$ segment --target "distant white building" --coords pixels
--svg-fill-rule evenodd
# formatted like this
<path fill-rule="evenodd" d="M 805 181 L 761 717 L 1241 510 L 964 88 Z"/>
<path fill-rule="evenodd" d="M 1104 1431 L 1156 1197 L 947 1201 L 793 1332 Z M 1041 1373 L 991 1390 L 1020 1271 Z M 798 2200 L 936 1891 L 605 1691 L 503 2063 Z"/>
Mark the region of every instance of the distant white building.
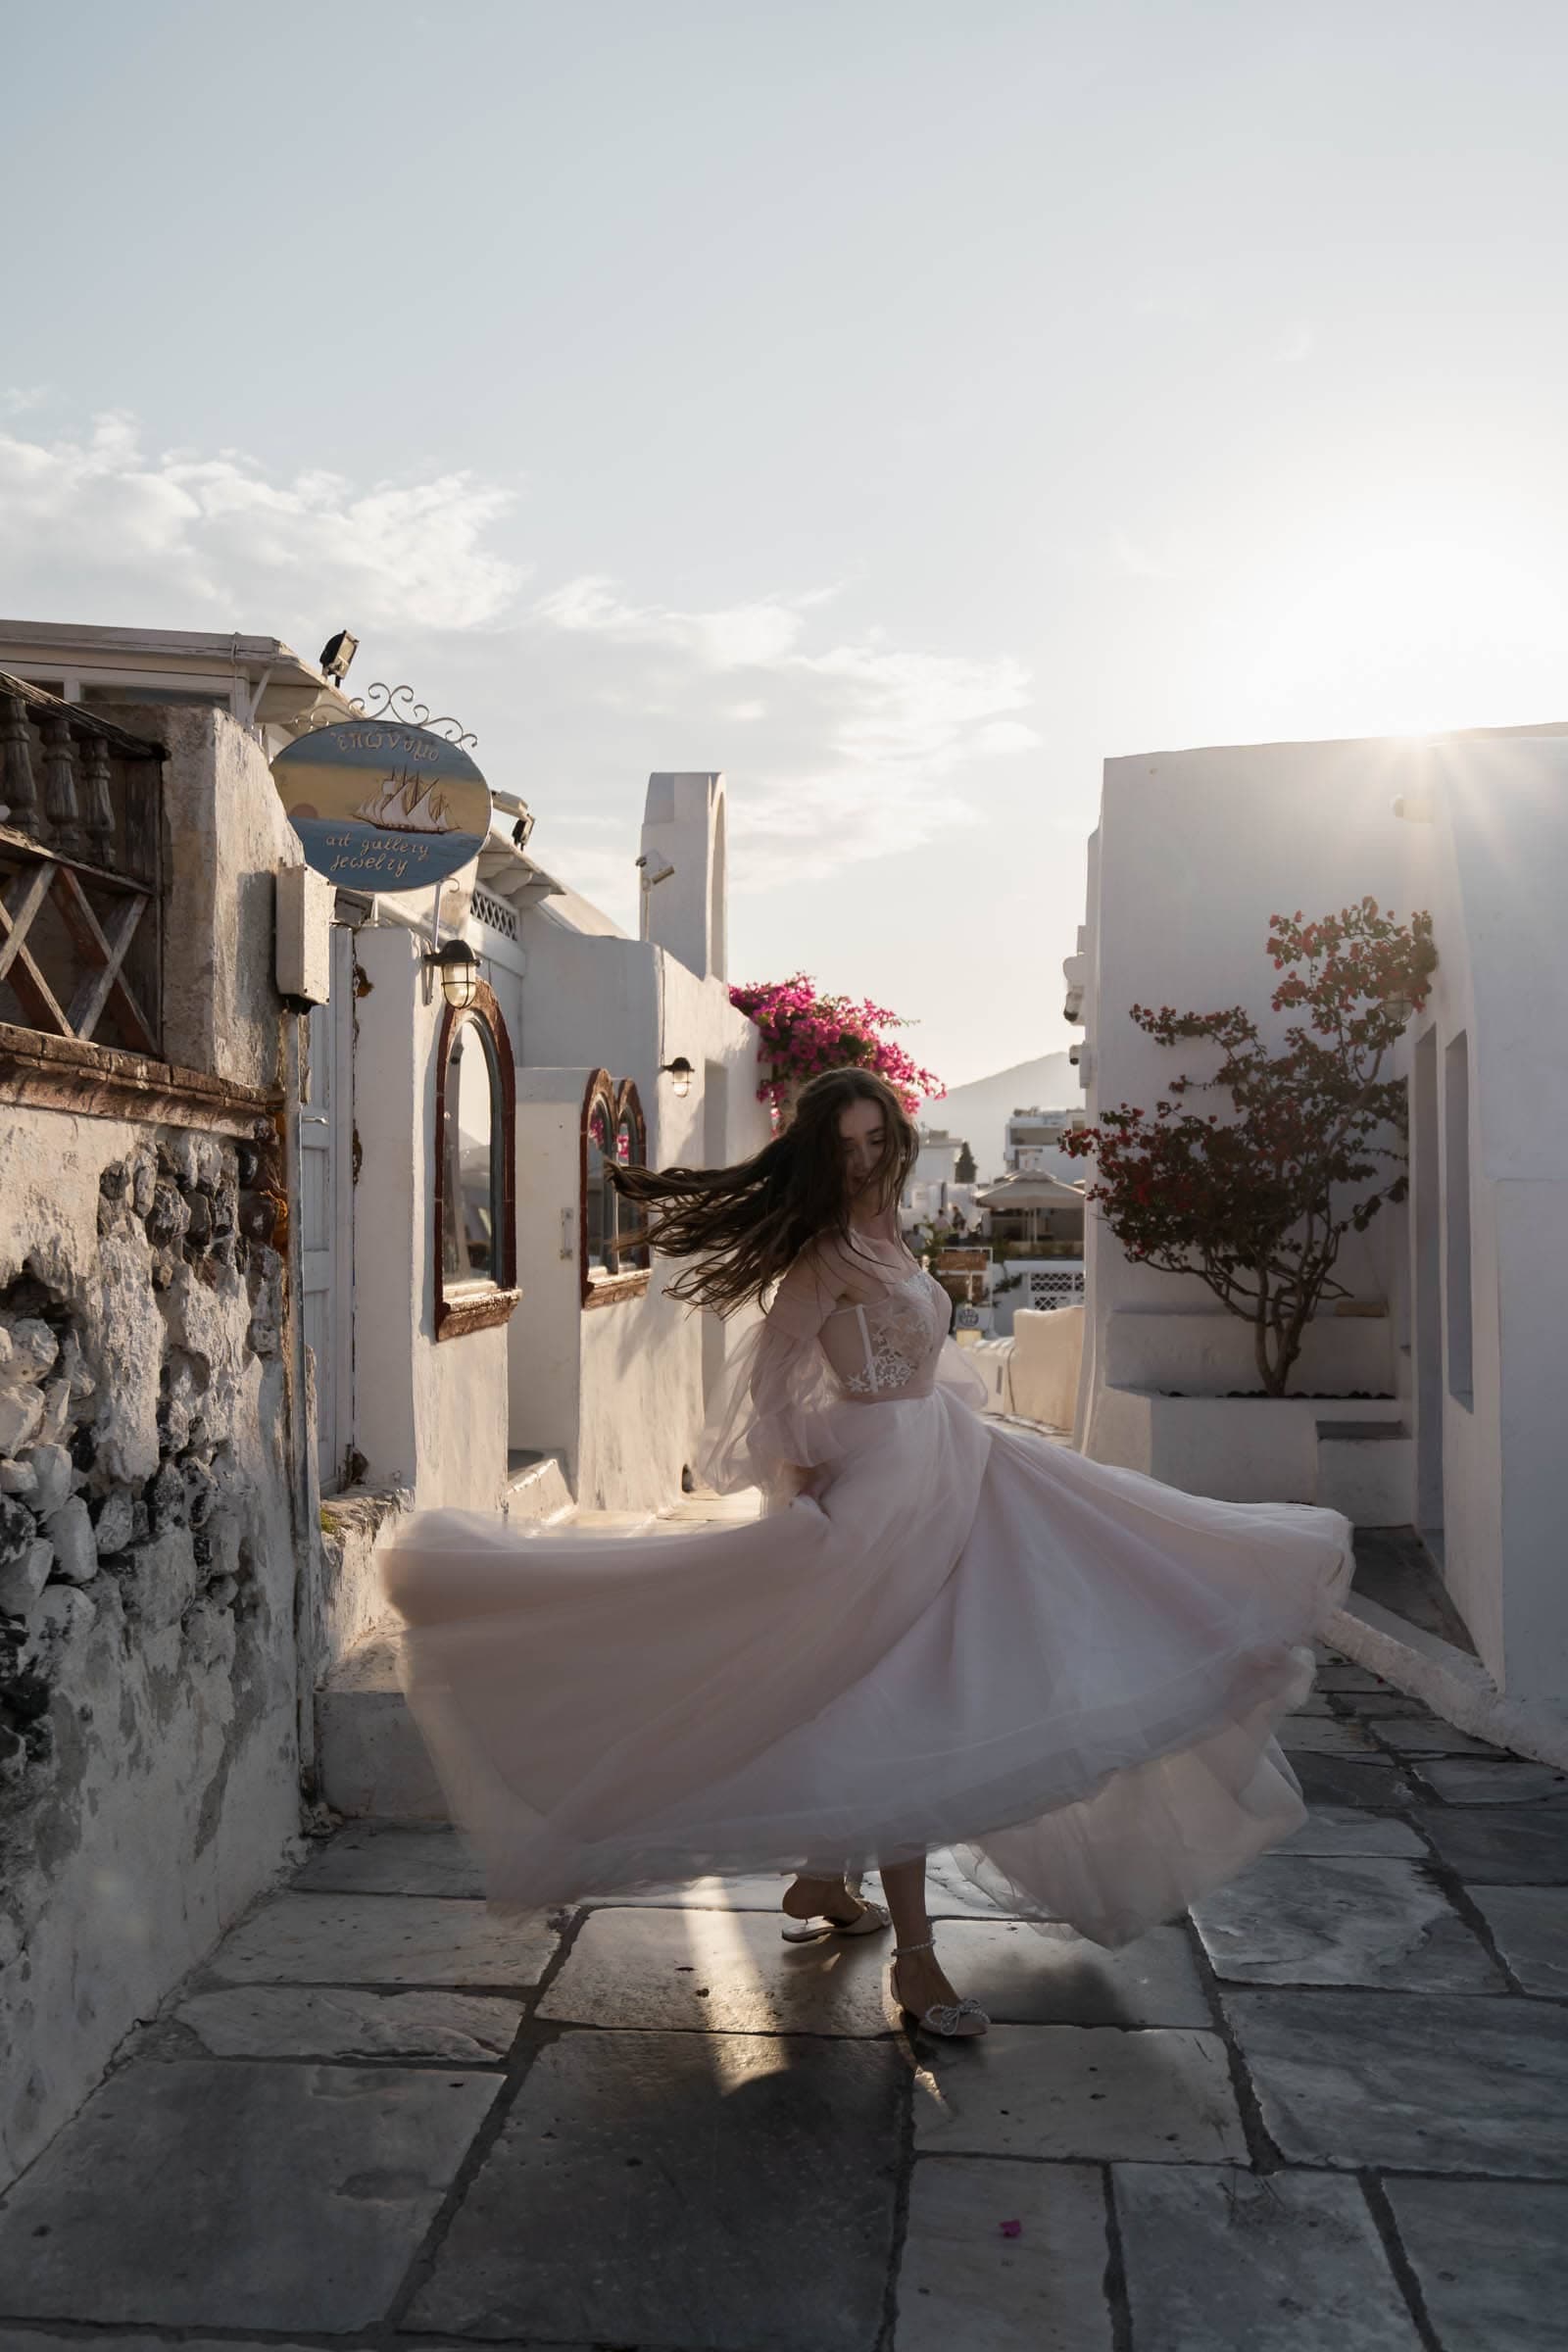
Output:
<path fill-rule="evenodd" d="M 1080 1108 L 1045 1109 L 1034 1106 L 1014 1109 L 1004 1125 L 1004 1169 L 1006 1175 L 1046 1174 L 1066 1182 L 1082 1178 L 1082 1163 L 1073 1161 L 1065 1148 L 1065 1137 L 1072 1128 L 1083 1124 L 1084 1114 Z"/>
<path fill-rule="evenodd" d="M 975 1189 L 973 1182 L 959 1183 L 956 1173 L 965 1147 L 963 1140 L 940 1128 L 919 1127 L 919 1150 L 901 1200 L 901 1219 L 906 1229 L 918 1223 L 942 1223 L 957 1214 L 967 1224 L 973 1220 Z"/>
<path fill-rule="evenodd" d="M 1250 1333 L 1195 1280 L 1132 1264 L 1093 1212 L 1088 1227 L 1089 1304 L 1076 1435 L 1086 1451 L 1216 1495 L 1329 1501 L 1362 1523 L 1417 1525 L 1483 1661 L 1502 1693 L 1568 1708 L 1568 1582 L 1561 1570 L 1562 1333 L 1568 1326 L 1568 967 L 1560 935 L 1568 879 L 1568 728 L 1549 727 L 1415 741 L 1358 741 L 1196 751 L 1107 761 L 1100 826 L 1091 846 L 1087 924 L 1066 971 L 1086 1030 L 1079 1059 L 1090 1118 L 1121 1102 L 1151 1104 L 1183 1059 L 1152 1042 L 1127 1016 L 1134 1002 L 1204 1006 L 1244 1001 L 1276 1035 L 1289 1016 L 1270 1016 L 1263 943 L 1275 909 L 1334 910 L 1369 893 L 1400 914 L 1430 909 L 1440 960 L 1434 992 L 1400 1045 L 1410 1100 L 1410 1200 L 1346 1250 L 1339 1271 L 1353 1297 L 1314 1318 L 1290 1398 L 1251 1400 Z"/>

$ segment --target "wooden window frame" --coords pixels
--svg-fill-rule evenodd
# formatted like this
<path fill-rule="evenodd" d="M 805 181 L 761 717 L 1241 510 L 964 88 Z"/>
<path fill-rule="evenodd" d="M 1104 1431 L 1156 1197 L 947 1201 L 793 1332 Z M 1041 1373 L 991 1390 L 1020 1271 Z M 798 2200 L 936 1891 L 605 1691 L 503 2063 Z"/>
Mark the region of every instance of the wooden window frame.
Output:
<path fill-rule="evenodd" d="M 434 1270 L 434 1336 L 438 1343 L 508 1322 L 520 1299 L 516 1272 L 515 1158 L 516 1137 L 514 1064 L 506 1025 L 493 990 L 481 980 L 470 1004 L 461 1007 L 447 1004 L 438 1037 L 435 1101 L 432 1255 Z M 498 1074 L 502 1132 L 502 1183 L 497 1227 L 500 1261 L 494 1282 L 449 1284 L 444 1270 L 442 1241 L 446 1200 L 446 1080 L 452 1043 L 458 1025 L 471 1016 L 487 1029 Z"/>
<path fill-rule="evenodd" d="M 646 1160 L 646 1121 L 635 1083 L 629 1079 L 616 1082 L 603 1066 L 591 1072 L 583 1097 L 579 1129 L 579 1257 L 581 1301 L 584 1311 L 646 1296 L 651 1284 L 650 1264 L 612 1272 L 592 1270 L 589 1261 L 588 1207 L 588 1163 L 591 1120 L 596 1103 L 603 1101 L 609 1112 L 612 1136 L 629 1115 L 638 1164 Z M 649 1253 L 647 1244 L 639 1246 L 646 1261 Z"/>

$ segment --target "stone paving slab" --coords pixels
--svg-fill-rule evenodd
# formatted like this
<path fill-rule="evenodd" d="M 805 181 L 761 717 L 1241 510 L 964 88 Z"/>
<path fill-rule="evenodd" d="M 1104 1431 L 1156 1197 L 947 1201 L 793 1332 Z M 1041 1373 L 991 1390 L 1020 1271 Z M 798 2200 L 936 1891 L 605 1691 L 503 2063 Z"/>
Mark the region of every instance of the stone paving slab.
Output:
<path fill-rule="evenodd" d="M 1445 2352 L 1561 2352 L 1568 2333 L 1568 2186 L 1500 2182 L 1389 2179 L 1384 2182 L 1402 2245 L 1416 2277 Z"/>
<path fill-rule="evenodd" d="M 1489 2173 L 1505 2178 L 1568 2178 L 1568 2012 L 1521 1999 L 1317 1990 L 1226 1990 L 1223 1999 L 1253 2081 L 1265 2127 L 1288 2162 L 1338 2170 L 1371 2166 L 1430 2172 Z"/>
<path fill-rule="evenodd" d="M 1503 1993 L 1508 1987 L 1483 1944 L 1422 1864 L 1380 1857 L 1269 1855 L 1254 1863 L 1237 1880 L 1194 1907 L 1194 1918 L 1216 1974 L 1229 1982 L 1262 1984 L 1348 1985 L 1446 1992 Z"/>
<path fill-rule="evenodd" d="M 1231 2167 L 1118 2165 L 1113 2174 L 1135 2344 L 1162 2352 L 1419 2352 L 1421 2342 L 1358 2183 L 1348 2178 L 1301 2172 L 1260 2176 Z"/>
<path fill-rule="evenodd" d="M 74 2330 L 70 2335 L 21 2326 L 8 2333 L 0 2331 L 0 2352 L 86 2352 L 95 2345 L 102 2352 L 318 2352 L 319 2337 L 315 2345 L 271 2335 L 263 2338 L 226 2334 L 220 2337 L 181 2333 L 176 2342 L 163 2331 L 153 2335 L 141 2330 L 94 2331 L 89 2337 Z M 419 2352 L 418 2346 L 409 2345 L 406 2352 Z"/>
<path fill-rule="evenodd" d="M 1345 1805 L 1322 1804 L 1311 1807 L 1306 1825 L 1273 1850 L 1279 1854 L 1358 1855 L 1386 1855 L 1393 1858 L 1424 1860 L 1428 1850 L 1416 1831 L 1403 1821 Z"/>
<path fill-rule="evenodd" d="M 685 1886 L 641 1893 L 593 1898 L 594 1907 L 718 1908 L 780 1912 L 782 1896 L 790 1881 L 789 1874 L 776 1872 L 696 1880 Z M 927 1863 L 927 1908 L 933 1921 L 963 1916 L 991 1920 L 1009 1916 L 1008 1904 L 984 1895 L 962 1873 L 951 1851 L 932 1852 Z M 877 1874 L 870 1870 L 863 1875 L 863 1893 L 874 1899 L 881 1899 L 882 1891 Z"/>
<path fill-rule="evenodd" d="M 96 2328 L 87 2334 L 73 2328 L 69 2334 L 58 2333 L 51 2328 L 0 2321 L 0 2352 L 332 2352 L 342 2339 L 316 2331 L 310 2337 L 192 2334 L 182 2330 L 175 2337 L 165 2332 L 149 2333 L 139 2328 Z M 401 2331 L 388 2338 L 377 2333 L 371 2340 L 378 2347 L 384 2342 L 395 2344 L 396 2352 L 452 2352 L 454 2338 L 407 2334 Z M 575 2342 L 523 2340 L 509 2338 L 505 2352 L 604 2352 L 604 2347 L 580 2339 Z M 708 2347 L 660 2345 L 657 2352 L 710 2352 Z M 357 2335 L 352 2341 L 357 2348 L 364 2340 Z"/>
<path fill-rule="evenodd" d="M 724 2352 L 865 2352 L 876 2341 L 893 2240 L 905 2064 L 892 2041 L 675 2034 L 571 2033 L 541 2052 L 449 2230 L 431 2274 L 409 2313 L 410 2328 L 493 2339 L 516 2335 L 620 2345 L 724 2346 Z"/>
<path fill-rule="evenodd" d="M 714 1909 L 780 1913 L 782 1895 L 790 1882 L 787 1874 L 773 1873 L 743 1874 L 730 1878 L 708 1876 L 664 1888 L 589 1898 L 592 1908 Z"/>
<path fill-rule="evenodd" d="M 1399 1755 L 1418 1759 L 1427 1756 L 1458 1756 L 1509 1760 L 1505 1752 L 1487 1740 L 1470 1736 L 1440 1718 L 1422 1713 L 1408 1715 L 1402 1713 L 1368 1717 L 1369 1727 L 1380 1744 Z"/>
<path fill-rule="evenodd" d="M 1496 1886 L 1474 1887 L 1470 1896 L 1481 1912 L 1509 1970 L 1528 1993 L 1568 1999 L 1568 1887 Z"/>
<path fill-rule="evenodd" d="M 0 2212 L 0 2315 L 85 2322 L 262 2329 L 352 2329 L 367 2327 L 387 2309 L 501 2083 L 501 2077 L 437 2071 L 192 2061 L 132 2064 L 110 2078 L 11 2192 Z"/>
<path fill-rule="evenodd" d="M 537 2014 L 547 2020 L 607 2028 L 739 2034 L 887 2034 L 898 2022 L 885 1992 L 890 1934 L 794 1946 L 783 1942 L 778 1916 L 687 1909 L 663 1911 L 626 1907 L 595 1911 L 584 1921 Z"/>
<path fill-rule="evenodd" d="M 1414 1761 L 1412 1767 L 1420 1784 L 1446 1802 L 1456 1805 L 1508 1805 L 1568 1798 L 1568 1776 L 1543 1764 L 1510 1757 L 1497 1761 L 1463 1758 L 1437 1758 Z"/>
<path fill-rule="evenodd" d="M 939 1956 L 956 1988 L 978 1999 L 996 2023 L 1212 2028 L 1216 2020 L 1186 1931 L 1177 1924 L 1156 1929 L 1114 1952 L 1078 1937 L 1064 1939 L 1010 1922 L 951 1921 L 939 1931 Z"/>
<path fill-rule="evenodd" d="M 487 2065 L 503 2061 L 514 2040 L 523 2010 L 520 2002 L 500 1997 L 422 1989 L 383 1994 L 359 1989 L 255 1984 L 199 1993 L 177 2005 L 167 2022 L 179 2045 L 219 2058 L 423 2059 L 447 2065 Z"/>
<path fill-rule="evenodd" d="M 1391 1814 L 1412 1801 L 1414 1790 L 1410 1782 L 1393 1761 L 1373 1755 L 1366 1758 L 1297 1751 L 1291 1760 L 1309 1807 L 1324 1804 Z"/>
<path fill-rule="evenodd" d="M 480 1900 L 484 1895 L 483 1870 L 457 1834 L 449 1828 L 423 1829 L 353 1823 L 316 1847 L 292 1883 L 296 1890 L 312 1893 L 381 1893 Z"/>
<path fill-rule="evenodd" d="M 922 2157 L 914 2169 L 898 2287 L 898 2314 L 893 2352 L 1112 2352 L 1114 2337 L 1103 2284 L 1108 2252 L 1104 2191 L 1099 2168 L 1065 2164 L 1042 2165 L 1007 2160 Z M 1021 2224 L 1016 2237 L 1002 2234 L 1004 2220 Z"/>
<path fill-rule="evenodd" d="M 1082 2160 L 1246 2161 L 1247 2149 L 1222 2041 L 1216 2034 L 1187 2030 L 1000 2026 L 968 2044 L 936 2044 L 915 2078 L 914 2120 L 916 2152 Z"/>
<path fill-rule="evenodd" d="M 1369 1669 L 1343 1661 L 1336 1661 L 1319 1666 L 1315 1679 L 1315 1687 L 1318 1690 L 1336 1693 L 1362 1693 L 1397 1695 L 1393 1687 Z"/>
<path fill-rule="evenodd" d="M 1377 1761 L 1380 1752 L 1360 1725 L 1340 1718 L 1292 1715 L 1283 1719 L 1278 1730 L 1278 1739 L 1288 1754 L 1310 1754 L 1316 1756 L 1343 1756 Z"/>
<path fill-rule="evenodd" d="M 484 1904 L 447 1898 L 284 1893 L 270 1899 L 232 1931 L 214 1955 L 206 1975 L 225 1983 L 371 1984 L 515 1987 L 534 1984 L 558 1948 L 559 1936 L 539 1916 L 516 1919 L 491 1913 Z"/>
<path fill-rule="evenodd" d="M 1411 1819 L 1432 1842 L 1439 1860 L 1470 1884 L 1538 1885 L 1568 1886 L 1568 1806 L 1462 1809 L 1432 1805 L 1417 1808 Z"/>
<path fill-rule="evenodd" d="M 484 1874 L 478 1861 L 453 1830 L 352 1823 L 316 1848 L 292 1883 L 296 1890 L 312 1893 L 384 1893 L 479 1900 L 484 1896 Z M 662 1888 L 591 1899 L 593 1908 L 698 1908 L 779 1912 L 789 1874 L 767 1872 L 704 1878 Z M 951 1853 L 933 1853 L 927 1866 L 931 1917 L 1006 1917 L 1005 1909 L 982 1894 L 960 1872 Z M 874 1898 L 882 1891 L 875 1872 L 865 1874 L 864 1890 Z"/>

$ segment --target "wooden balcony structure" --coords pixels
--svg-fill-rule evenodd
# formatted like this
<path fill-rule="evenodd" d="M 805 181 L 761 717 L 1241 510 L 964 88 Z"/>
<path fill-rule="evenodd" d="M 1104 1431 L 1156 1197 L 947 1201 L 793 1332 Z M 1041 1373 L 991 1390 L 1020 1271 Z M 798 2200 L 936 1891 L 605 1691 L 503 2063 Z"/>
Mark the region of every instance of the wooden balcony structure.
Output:
<path fill-rule="evenodd" d="M 0 1021 L 58 1037 L 156 1056 L 161 1053 L 162 745 L 141 738 L 0 670 Z"/>

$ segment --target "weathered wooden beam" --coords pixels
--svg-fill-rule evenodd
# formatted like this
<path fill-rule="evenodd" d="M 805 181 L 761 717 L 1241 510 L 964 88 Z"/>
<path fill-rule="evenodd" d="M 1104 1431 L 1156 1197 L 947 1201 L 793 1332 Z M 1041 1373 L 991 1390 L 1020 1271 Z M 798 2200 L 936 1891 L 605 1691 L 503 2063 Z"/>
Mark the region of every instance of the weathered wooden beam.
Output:
<path fill-rule="evenodd" d="M 102 928 L 75 870 L 65 863 L 58 868 L 61 880 L 56 905 L 84 962 L 101 968 L 104 985 L 93 1013 L 94 1025 L 106 1000 L 112 997 L 133 1044 L 154 1054 L 161 1041 L 119 967 L 146 902 L 135 899 L 129 903 L 130 921 L 128 929 L 123 928 L 123 915 L 117 917 L 116 928 L 121 943 L 117 950 Z M 92 1032 L 73 1020 L 70 1032 L 85 1038 Z"/>
<path fill-rule="evenodd" d="M 15 957 L 21 953 L 29 927 L 52 884 L 57 868 L 51 863 L 40 864 L 13 877 L 0 892 L 0 925 L 7 935 L 0 943 L 0 980 L 5 978 Z"/>

